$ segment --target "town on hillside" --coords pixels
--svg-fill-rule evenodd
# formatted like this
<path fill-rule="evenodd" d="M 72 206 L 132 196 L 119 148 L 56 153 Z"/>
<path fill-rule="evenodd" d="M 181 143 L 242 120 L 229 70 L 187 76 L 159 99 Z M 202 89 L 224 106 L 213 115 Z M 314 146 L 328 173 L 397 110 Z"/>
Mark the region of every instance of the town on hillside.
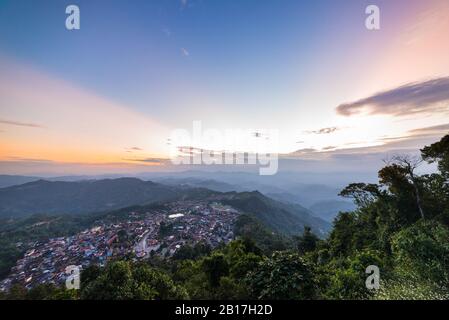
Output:
<path fill-rule="evenodd" d="M 213 248 L 222 243 L 227 243 L 234 238 L 233 227 L 240 212 L 229 206 L 213 201 L 197 200 L 173 202 L 166 204 L 160 208 L 149 209 L 143 213 L 131 211 L 125 214 L 126 220 L 112 222 L 105 220 L 98 221 L 93 227 L 73 235 L 65 237 L 52 238 L 47 241 L 33 243 L 21 259 L 17 261 L 8 277 L 0 283 L 0 290 L 7 290 L 14 284 L 21 284 L 28 288 L 44 283 L 63 284 L 67 277 L 66 268 L 70 266 L 77 266 L 81 269 L 93 264 L 104 266 L 109 260 L 121 258 L 129 258 L 135 260 L 143 260 L 152 256 L 170 257 L 185 244 L 195 244 L 202 241 Z"/>

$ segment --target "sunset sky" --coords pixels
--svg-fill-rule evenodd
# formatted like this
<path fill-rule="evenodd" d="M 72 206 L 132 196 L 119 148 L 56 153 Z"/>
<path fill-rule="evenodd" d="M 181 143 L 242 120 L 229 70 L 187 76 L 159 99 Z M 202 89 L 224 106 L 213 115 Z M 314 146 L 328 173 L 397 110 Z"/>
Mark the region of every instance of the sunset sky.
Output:
<path fill-rule="evenodd" d="M 169 156 L 167 140 L 175 128 L 191 130 L 193 121 L 200 120 L 205 128 L 224 130 L 234 128 L 261 130 L 274 129 L 279 130 L 279 143 L 271 151 L 281 153 L 283 158 L 297 161 L 332 159 L 331 169 L 339 170 L 338 161 L 352 157 L 356 161 L 377 154 L 400 151 L 408 152 L 438 139 L 449 131 L 449 0 L 340 1 L 323 1 L 245 0 L 87 1 L 10 1 L 0 0 L 0 173 L 17 174 L 67 174 L 139 171 L 169 169 L 165 159 Z M 78 4 L 81 14 L 81 30 L 65 29 L 65 7 L 70 4 Z M 370 3 L 380 7 L 381 29 L 374 31 L 365 28 L 365 9 Z M 226 147 L 217 143 L 212 149 L 222 150 Z"/>

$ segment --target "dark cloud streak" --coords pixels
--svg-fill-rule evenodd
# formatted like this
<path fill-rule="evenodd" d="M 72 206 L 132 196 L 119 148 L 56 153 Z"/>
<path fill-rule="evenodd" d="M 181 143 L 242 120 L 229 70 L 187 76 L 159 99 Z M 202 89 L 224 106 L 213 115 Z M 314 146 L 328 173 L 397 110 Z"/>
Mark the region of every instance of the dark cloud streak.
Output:
<path fill-rule="evenodd" d="M 161 158 L 141 158 L 137 159 L 122 159 L 126 161 L 139 162 L 149 164 L 165 164 L 169 162 L 170 160 L 171 159 Z"/>
<path fill-rule="evenodd" d="M 402 116 L 420 113 L 445 112 L 449 112 L 449 76 L 441 78 L 433 79 L 428 81 L 411 83 L 398 87 L 394 89 L 378 93 L 366 98 L 357 101 L 339 105 L 336 109 L 338 114 L 348 116 L 364 112 L 371 114 L 387 114 L 397 116 Z M 447 101 L 448 104 L 441 104 Z"/>
<path fill-rule="evenodd" d="M 305 131 L 305 133 L 310 134 L 329 134 L 334 132 L 341 129 L 341 128 L 333 126 L 335 127 L 330 127 L 322 128 L 318 130 L 309 131 Z"/>
<path fill-rule="evenodd" d="M 42 128 L 44 127 L 38 124 L 32 123 L 27 123 L 16 121 L 0 119 L 0 123 L 3 124 L 18 126 L 27 127 L 38 128 Z"/>
<path fill-rule="evenodd" d="M 419 133 L 438 132 L 442 132 L 446 131 L 449 132 L 449 123 L 447 124 L 439 125 L 428 127 L 421 128 L 415 129 L 408 131 L 411 133 Z"/>

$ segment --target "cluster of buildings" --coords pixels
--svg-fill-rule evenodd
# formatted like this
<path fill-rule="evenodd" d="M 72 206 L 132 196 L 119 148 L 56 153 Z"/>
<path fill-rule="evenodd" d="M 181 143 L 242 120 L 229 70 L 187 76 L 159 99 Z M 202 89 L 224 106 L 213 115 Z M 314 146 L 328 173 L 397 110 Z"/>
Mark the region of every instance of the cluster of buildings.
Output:
<path fill-rule="evenodd" d="M 164 257 L 170 257 L 184 244 L 192 244 L 203 241 L 213 247 L 222 242 L 228 242 L 233 239 L 233 226 L 239 212 L 231 207 L 223 205 L 217 202 L 199 201 L 179 201 L 166 204 L 164 209 L 153 210 L 142 215 L 132 212 L 119 222 L 100 221 L 91 228 L 72 236 L 53 238 L 43 242 L 36 242 L 31 245 L 22 258 L 18 260 L 7 278 L 0 282 L 0 290 L 7 290 L 13 283 L 18 283 L 30 288 L 38 284 L 47 283 L 62 284 L 67 277 L 66 270 L 68 266 L 77 266 L 81 269 L 91 264 L 103 266 L 111 259 L 128 257 L 135 260 L 144 259 L 154 255 L 160 255 Z"/>
<path fill-rule="evenodd" d="M 197 243 L 201 241 L 211 246 L 212 248 L 223 242 L 227 243 L 234 238 L 233 229 L 234 224 L 239 212 L 231 207 L 216 202 L 194 201 L 179 201 L 168 204 L 168 212 L 167 219 L 159 220 L 159 225 L 143 237 L 146 241 L 145 245 L 140 245 L 136 250 L 137 257 L 145 257 L 156 254 L 166 257 L 172 256 L 182 245 Z"/>

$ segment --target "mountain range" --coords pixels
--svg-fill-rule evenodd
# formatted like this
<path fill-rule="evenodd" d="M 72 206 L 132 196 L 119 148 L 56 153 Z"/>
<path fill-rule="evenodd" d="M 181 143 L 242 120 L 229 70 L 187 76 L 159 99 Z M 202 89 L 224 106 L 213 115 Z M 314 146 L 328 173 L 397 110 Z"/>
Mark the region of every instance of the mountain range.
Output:
<path fill-rule="evenodd" d="M 78 181 L 74 182 L 39 180 L 9 187 L 0 189 L 0 216 L 9 217 L 25 216 L 38 213 L 55 214 L 78 214 L 117 209 L 133 205 L 145 204 L 176 199 L 180 194 L 178 189 L 149 181 L 144 181 L 134 178 L 119 178 L 113 179 Z"/>
<path fill-rule="evenodd" d="M 166 185 L 149 181 L 145 181 L 135 178 L 120 178 L 116 179 L 89 180 L 79 181 L 55 181 L 39 180 L 0 189 L 0 218 L 16 218 L 29 216 L 35 214 L 70 214 L 74 215 L 110 211 L 138 205 L 144 205 L 191 198 L 199 199 L 214 198 L 235 207 L 244 213 L 250 214 L 272 230 L 283 234 L 290 235 L 302 233 L 304 226 L 310 226 L 319 236 L 324 236 L 330 228 L 329 223 L 313 215 L 311 211 L 297 204 L 285 203 L 272 199 L 257 191 L 247 192 L 226 191 L 222 192 L 189 185 Z"/>

